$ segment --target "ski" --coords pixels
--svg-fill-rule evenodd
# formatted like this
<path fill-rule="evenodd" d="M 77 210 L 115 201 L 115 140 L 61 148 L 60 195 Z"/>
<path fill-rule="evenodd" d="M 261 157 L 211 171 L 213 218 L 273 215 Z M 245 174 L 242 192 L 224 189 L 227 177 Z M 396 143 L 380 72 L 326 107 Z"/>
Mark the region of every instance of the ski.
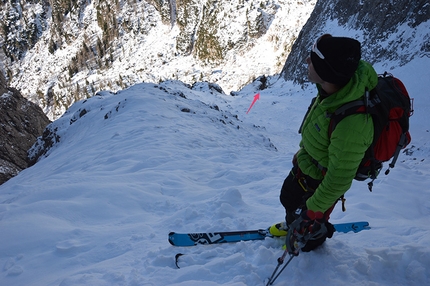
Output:
<path fill-rule="evenodd" d="M 183 233 L 169 232 L 169 243 L 175 246 L 193 246 L 199 244 L 217 244 L 221 243 L 234 242 L 254 240 L 262 240 L 266 238 L 271 236 L 268 230 L 262 229 L 257 230 L 239 231 L 213 232 L 215 233 Z"/>
<path fill-rule="evenodd" d="M 340 232 L 345 233 L 352 231 L 355 233 L 359 232 L 366 229 L 370 229 L 369 223 L 364 221 L 360 222 L 344 223 L 334 224 L 334 225 L 336 232 Z"/>
<path fill-rule="evenodd" d="M 201 244 L 203 245 L 238 242 L 242 241 L 263 240 L 267 237 L 273 237 L 268 229 L 261 229 L 242 231 L 234 231 L 214 232 L 210 233 L 206 232 L 196 233 L 184 233 L 170 232 L 168 236 L 169 243 L 175 246 L 192 246 Z M 334 225 L 336 232 L 346 233 L 351 231 L 355 233 L 366 229 L 370 229 L 368 222 L 362 221 L 360 222 L 355 222 L 335 224 Z"/>

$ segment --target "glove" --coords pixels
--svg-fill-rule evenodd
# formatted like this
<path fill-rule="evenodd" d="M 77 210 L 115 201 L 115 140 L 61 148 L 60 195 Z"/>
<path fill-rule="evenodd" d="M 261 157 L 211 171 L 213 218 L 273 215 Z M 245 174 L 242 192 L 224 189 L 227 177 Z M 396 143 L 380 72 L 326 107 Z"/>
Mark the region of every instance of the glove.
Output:
<path fill-rule="evenodd" d="M 311 210 L 303 210 L 298 218 L 289 226 L 289 230 L 286 239 L 286 246 L 289 253 L 296 256 L 299 254 L 300 249 L 304 247 L 309 240 L 315 240 L 321 238 L 327 234 L 327 229 L 325 220 L 323 212 L 315 212 Z"/>

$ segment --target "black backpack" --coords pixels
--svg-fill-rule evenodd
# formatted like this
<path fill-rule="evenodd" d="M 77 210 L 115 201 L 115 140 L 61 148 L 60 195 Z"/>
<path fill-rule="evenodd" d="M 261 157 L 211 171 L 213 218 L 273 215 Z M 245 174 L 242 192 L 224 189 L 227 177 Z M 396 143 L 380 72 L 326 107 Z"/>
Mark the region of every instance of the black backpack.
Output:
<path fill-rule="evenodd" d="M 362 113 L 372 115 L 374 126 L 374 137 L 371 145 L 366 152 L 364 157 L 358 168 L 355 178 L 356 180 L 363 181 L 369 178 L 373 180 L 368 183 L 369 190 L 372 191 L 373 183 L 383 166 L 382 163 L 392 159 L 391 163 L 385 173 L 387 175 L 392 167 L 394 167 L 401 149 L 405 148 L 411 141 L 411 137 L 409 131 L 409 118 L 413 113 L 413 105 L 408 93 L 403 83 L 392 75 L 386 72 L 378 77 L 378 83 L 376 87 L 370 91 L 366 90 L 364 97 L 360 100 L 350 102 L 342 106 L 330 115 L 329 138 L 337 124 L 345 117 L 353 114 Z"/>

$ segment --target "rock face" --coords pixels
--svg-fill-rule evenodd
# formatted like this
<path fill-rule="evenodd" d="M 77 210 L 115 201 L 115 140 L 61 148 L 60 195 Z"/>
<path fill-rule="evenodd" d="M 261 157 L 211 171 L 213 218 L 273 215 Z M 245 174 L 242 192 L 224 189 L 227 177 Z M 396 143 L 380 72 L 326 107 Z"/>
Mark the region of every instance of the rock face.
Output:
<path fill-rule="evenodd" d="M 307 16 L 316 0 L 287 1 L 233 0 L 151 0 L 138 1 L 130 0 L 116 1 L 56 0 L 50 1 L 10 0 L 0 2 L 0 59 L 3 63 L 9 86 L 19 89 L 23 95 L 43 108 L 51 120 L 59 118 L 73 102 L 89 98 L 101 90 L 118 91 L 140 82 L 158 82 L 168 79 L 177 79 L 190 84 L 199 81 L 210 81 L 236 90 L 261 74 L 279 73 L 289 49 L 305 19 L 292 19 L 288 11 L 297 9 Z M 260 45 L 271 54 L 265 62 L 260 55 L 256 64 L 250 63 L 250 68 L 240 66 L 243 57 L 248 54 L 254 58 L 259 52 Z M 283 20 L 287 16 L 289 24 Z"/>
<path fill-rule="evenodd" d="M 409 62 L 415 58 L 430 57 L 430 46 L 429 42 L 430 34 L 427 23 L 430 18 L 430 6 L 427 0 L 419 0 L 415 1 L 401 0 L 350 1 L 336 0 L 327 1 L 319 0 L 307 22 L 301 31 L 287 59 L 282 72 L 283 78 L 302 84 L 307 80 L 307 71 L 305 61 L 309 54 L 310 47 L 319 36 L 325 33 L 330 33 L 337 37 L 344 30 L 351 36 L 351 31 L 355 31 L 356 37 L 362 44 L 362 58 L 373 64 L 377 62 L 397 62 L 400 66 Z"/>
<path fill-rule="evenodd" d="M 42 133 L 44 129 L 50 122 L 40 107 L 24 98 L 19 91 L 7 87 L 3 73 L 0 71 L 0 134 L 1 138 L 0 149 L 0 184 L 2 184 L 17 174 L 22 170 L 28 167 L 27 151 Z"/>

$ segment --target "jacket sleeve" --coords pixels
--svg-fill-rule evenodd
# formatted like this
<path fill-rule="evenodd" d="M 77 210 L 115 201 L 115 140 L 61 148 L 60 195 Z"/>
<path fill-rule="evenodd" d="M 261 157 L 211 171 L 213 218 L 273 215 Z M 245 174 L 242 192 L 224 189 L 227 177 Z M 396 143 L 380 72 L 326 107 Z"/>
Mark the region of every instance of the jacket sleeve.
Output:
<path fill-rule="evenodd" d="M 364 156 L 365 152 L 371 144 L 373 139 L 373 122 L 371 116 L 364 114 L 355 114 L 344 118 L 336 127 L 331 136 L 328 151 L 328 162 L 327 171 L 321 183 L 313 195 L 306 202 L 308 209 L 315 211 L 320 211 L 324 212 L 330 208 L 350 187 L 354 178 L 359 165 Z"/>

